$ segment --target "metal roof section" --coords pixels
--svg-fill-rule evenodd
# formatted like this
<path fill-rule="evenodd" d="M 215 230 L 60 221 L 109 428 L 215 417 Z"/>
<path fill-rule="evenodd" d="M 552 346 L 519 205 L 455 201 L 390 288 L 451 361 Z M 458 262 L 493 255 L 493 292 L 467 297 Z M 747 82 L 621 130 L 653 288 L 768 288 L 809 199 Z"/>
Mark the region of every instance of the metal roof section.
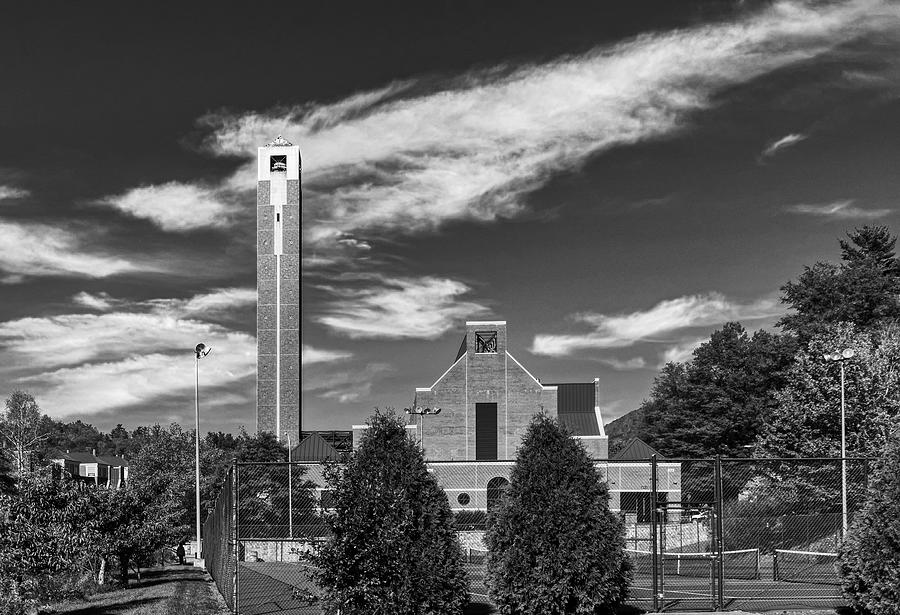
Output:
<path fill-rule="evenodd" d="M 596 410 L 596 390 L 594 381 L 589 383 L 562 383 L 556 384 L 557 390 L 557 411 L 560 423 L 569 429 L 575 436 L 604 436 L 603 430 L 600 424 Z"/>
<path fill-rule="evenodd" d="M 327 442 L 322 436 L 317 433 L 313 433 L 307 437 L 291 451 L 290 457 L 292 461 L 314 462 L 325 461 L 339 461 L 340 455 L 334 447 Z"/>
<path fill-rule="evenodd" d="M 623 449 L 611 459 L 618 461 L 645 461 L 654 455 L 660 460 L 666 459 L 649 445 L 638 438 L 633 438 L 626 443 Z"/>

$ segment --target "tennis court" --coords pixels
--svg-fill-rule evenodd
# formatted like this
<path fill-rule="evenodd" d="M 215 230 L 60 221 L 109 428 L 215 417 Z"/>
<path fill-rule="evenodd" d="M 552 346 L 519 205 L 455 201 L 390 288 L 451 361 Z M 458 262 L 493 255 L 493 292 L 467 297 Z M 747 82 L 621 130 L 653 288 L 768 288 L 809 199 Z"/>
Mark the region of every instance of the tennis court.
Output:
<path fill-rule="evenodd" d="M 841 593 L 836 553 L 777 550 L 774 555 L 762 554 L 756 549 L 734 551 L 723 553 L 722 607 L 729 610 L 757 610 L 834 608 L 846 605 Z M 716 561 L 713 553 L 661 553 L 657 590 L 663 597 L 661 604 L 664 610 L 710 610 L 715 608 L 718 581 L 714 568 Z M 653 602 L 652 554 L 644 552 L 630 552 L 629 556 L 635 565 L 630 603 L 645 608 Z"/>

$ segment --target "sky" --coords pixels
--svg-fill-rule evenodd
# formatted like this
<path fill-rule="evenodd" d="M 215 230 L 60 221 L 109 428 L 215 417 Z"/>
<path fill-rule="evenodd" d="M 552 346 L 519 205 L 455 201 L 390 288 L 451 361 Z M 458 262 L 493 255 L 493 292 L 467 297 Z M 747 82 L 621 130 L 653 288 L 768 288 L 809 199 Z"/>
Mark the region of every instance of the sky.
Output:
<path fill-rule="evenodd" d="M 100 428 L 194 422 L 194 344 L 213 347 L 200 366 L 202 431 L 255 431 L 255 150 L 280 134 L 301 148 L 303 167 L 303 429 L 349 429 L 379 408 L 404 408 L 452 364 L 467 320 L 507 320 L 510 352 L 543 382 L 601 381 L 601 407 L 607 422 L 639 406 L 661 365 L 690 358 L 690 352 L 724 322 L 738 320 L 749 330 L 772 328 L 783 313 L 779 288 L 817 260 L 838 260 L 838 238 L 865 223 L 900 227 L 896 205 L 900 189 L 900 4 L 885 0 L 803 1 L 634 0 L 616 3 L 479 2 L 291 3 L 228 8 L 228 3 L 20 3 L 0 25 L 0 393 L 29 390 L 47 414 L 62 421 L 83 420 Z"/>

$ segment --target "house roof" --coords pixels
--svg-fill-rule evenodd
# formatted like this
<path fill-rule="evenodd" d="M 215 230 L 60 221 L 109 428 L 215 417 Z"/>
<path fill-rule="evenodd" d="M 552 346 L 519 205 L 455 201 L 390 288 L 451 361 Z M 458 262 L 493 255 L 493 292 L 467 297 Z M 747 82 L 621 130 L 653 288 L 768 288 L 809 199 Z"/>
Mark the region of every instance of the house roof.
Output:
<path fill-rule="evenodd" d="M 99 459 L 90 453 L 72 452 L 73 453 L 65 452 L 59 452 L 56 458 L 71 461 L 78 463 L 99 463 Z"/>
<path fill-rule="evenodd" d="M 316 462 L 321 461 L 336 461 L 340 459 L 340 455 L 322 436 L 317 433 L 313 433 L 300 442 L 291 452 L 290 456 L 292 461 Z"/>
<path fill-rule="evenodd" d="M 664 459 L 658 452 L 645 442 L 638 438 L 631 438 L 625 445 L 612 459 L 615 460 L 634 461 L 639 460 L 646 460 L 655 455 L 659 459 Z"/>
<path fill-rule="evenodd" d="M 598 436 L 603 435 L 595 409 L 596 403 L 595 384 L 591 383 L 563 383 L 547 385 L 557 387 L 557 411 L 560 423 L 569 429 L 575 436 Z"/>
<path fill-rule="evenodd" d="M 96 456 L 90 453 L 74 452 L 58 452 L 55 458 L 74 462 L 80 464 L 95 463 L 107 465 L 115 467 L 124 466 L 128 466 L 129 462 L 124 457 L 110 456 Z"/>

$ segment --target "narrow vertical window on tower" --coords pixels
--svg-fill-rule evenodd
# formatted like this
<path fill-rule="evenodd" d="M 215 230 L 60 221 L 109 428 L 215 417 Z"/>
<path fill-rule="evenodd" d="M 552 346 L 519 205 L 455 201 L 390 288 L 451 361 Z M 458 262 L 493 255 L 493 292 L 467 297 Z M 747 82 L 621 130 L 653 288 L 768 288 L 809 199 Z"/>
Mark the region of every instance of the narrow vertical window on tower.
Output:
<path fill-rule="evenodd" d="M 271 155 L 270 158 L 270 172 L 287 172 L 287 155 Z"/>

